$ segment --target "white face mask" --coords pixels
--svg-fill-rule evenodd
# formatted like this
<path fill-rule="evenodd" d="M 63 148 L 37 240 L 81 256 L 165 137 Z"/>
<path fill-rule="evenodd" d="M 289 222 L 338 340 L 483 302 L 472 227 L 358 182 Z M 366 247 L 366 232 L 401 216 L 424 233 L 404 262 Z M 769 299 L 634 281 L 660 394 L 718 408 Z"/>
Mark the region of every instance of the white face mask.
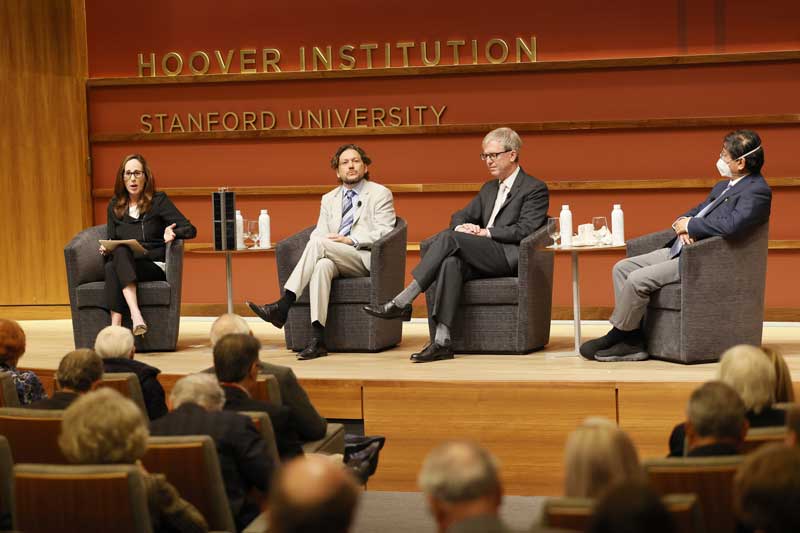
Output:
<path fill-rule="evenodd" d="M 716 166 L 718 171 L 722 177 L 732 178 L 733 174 L 730 168 L 728 163 L 721 157 L 717 160 Z M 761 144 L 754 149 L 731 161 L 737 161 L 746 157 L 754 153 L 761 148 Z"/>

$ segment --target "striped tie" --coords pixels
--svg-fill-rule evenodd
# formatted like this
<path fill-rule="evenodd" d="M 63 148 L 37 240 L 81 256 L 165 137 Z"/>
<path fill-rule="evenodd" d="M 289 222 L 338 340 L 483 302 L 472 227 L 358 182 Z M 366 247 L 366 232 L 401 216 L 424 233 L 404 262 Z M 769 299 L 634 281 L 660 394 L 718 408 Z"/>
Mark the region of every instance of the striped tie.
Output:
<path fill-rule="evenodd" d="M 355 207 L 353 203 L 353 198 L 356 194 L 354 190 L 346 190 L 343 202 L 342 219 L 338 233 L 343 236 L 349 236 L 353 224 L 354 218 Z"/>

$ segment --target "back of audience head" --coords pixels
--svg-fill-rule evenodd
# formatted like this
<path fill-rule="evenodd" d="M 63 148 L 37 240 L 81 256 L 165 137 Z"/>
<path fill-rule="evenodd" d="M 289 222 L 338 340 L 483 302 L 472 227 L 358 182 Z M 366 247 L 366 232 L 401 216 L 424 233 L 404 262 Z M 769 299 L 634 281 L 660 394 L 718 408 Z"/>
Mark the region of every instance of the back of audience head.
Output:
<path fill-rule="evenodd" d="M 474 442 L 464 441 L 451 441 L 434 448 L 426 457 L 418 476 L 418 484 L 426 495 L 430 509 L 440 527 L 440 531 L 446 530 L 452 523 L 476 514 L 485 514 L 496 515 L 501 504 L 503 492 L 497 460 L 491 453 Z"/>
<path fill-rule="evenodd" d="M 18 359 L 24 354 L 26 347 L 26 337 L 24 332 L 18 323 L 13 320 L 0 318 L 0 363 L 12 367 L 16 367 Z"/>
<path fill-rule="evenodd" d="M 145 454 L 149 432 L 145 415 L 133 402 L 111 388 L 102 388 L 80 396 L 65 410 L 61 425 L 62 429 L 58 441 L 61 451 L 70 462 L 82 464 L 133 464 Z"/>
<path fill-rule="evenodd" d="M 170 399 L 173 409 L 177 409 L 186 404 L 196 404 L 208 411 L 221 411 L 225 403 L 225 397 L 224 392 L 216 379 L 213 375 L 205 373 L 199 373 L 186 376 L 178 380 L 170 393 Z"/>
<path fill-rule="evenodd" d="M 643 481 L 621 483 L 613 486 L 596 502 L 588 529 L 588 533 L 673 533 L 676 529 L 674 519 L 653 488 Z"/>
<path fill-rule="evenodd" d="M 104 328 L 100 331 L 95 341 L 95 350 L 103 359 L 114 358 L 133 358 L 135 351 L 134 341 L 133 336 L 130 330 L 121 326 L 110 325 Z"/>
<path fill-rule="evenodd" d="M 790 446 L 800 447 L 800 407 L 796 406 L 792 406 L 787 412 L 786 421 L 787 432 L 786 439 L 786 444 Z"/>
<path fill-rule="evenodd" d="M 330 533 L 344 533 L 349 531 L 358 501 L 360 492 L 358 486 L 350 473 L 327 457 L 315 454 L 309 454 L 293 460 L 283 466 L 274 478 L 270 492 L 268 509 L 270 530 L 279 533 L 314 533 L 322 531 Z"/>
<path fill-rule="evenodd" d="M 246 321 L 239 315 L 232 313 L 225 313 L 217 318 L 212 325 L 209 336 L 212 348 L 221 338 L 229 334 L 237 333 L 250 335 L 252 332 Z"/>
<path fill-rule="evenodd" d="M 754 346 L 741 344 L 730 348 L 724 352 L 721 358 L 719 370 L 719 380 L 728 384 L 738 393 L 744 403 L 746 410 L 757 414 L 774 403 L 776 378 L 774 365 L 761 349 Z"/>
<path fill-rule="evenodd" d="M 589 418 L 568 436 L 565 448 L 565 496 L 570 497 L 597 498 L 611 485 L 628 480 L 637 481 L 643 479 L 643 474 L 636 449 L 628 435 L 609 420 L 602 418 Z"/>
<path fill-rule="evenodd" d="M 259 359 L 260 342 L 250 334 L 228 334 L 218 340 L 213 349 L 214 365 L 216 374 L 220 382 L 237 383 L 249 376 L 255 377 L 258 367 L 254 368 Z"/>
<path fill-rule="evenodd" d="M 710 381 L 700 386 L 691 394 L 687 408 L 687 414 L 686 433 L 690 450 L 696 447 L 713 443 L 726 442 L 739 447 L 743 441 L 749 426 L 746 416 L 745 406 L 741 398 L 732 387 L 721 381 Z"/>
<path fill-rule="evenodd" d="M 762 350 L 773 365 L 775 372 L 775 390 L 774 401 L 777 403 L 789 403 L 794 402 L 795 398 L 791 375 L 789 368 L 782 354 L 775 348 L 768 346 L 761 346 Z"/>
<path fill-rule="evenodd" d="M 84 348 L 72 351 L 65 355 L 62 359 L 56 372 L 55 377 L 61 389 L 81 393 L 89 392 L 103 377 L 103 365 L 101 357 L 93 350 Z"/>
<path fill-rule="evenodd" d="M 739 519 L 747 526 L 758 532 L 769 533 L 795 533 L 800 530 L 800 449 L 776 444 L 763 446 L 747 456 L 744 460 L 734 480 L 734 508 Z"/>

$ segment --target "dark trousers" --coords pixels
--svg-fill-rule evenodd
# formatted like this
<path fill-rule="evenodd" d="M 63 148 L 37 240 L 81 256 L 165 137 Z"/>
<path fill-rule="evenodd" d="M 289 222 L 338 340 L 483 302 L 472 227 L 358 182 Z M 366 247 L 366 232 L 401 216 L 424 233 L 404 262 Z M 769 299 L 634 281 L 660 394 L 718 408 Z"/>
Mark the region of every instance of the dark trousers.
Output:
<path fill-rule="evenodd" d="M 105 264 L 105 299 L 110 310 L 122 314 L 127 310 L 127 304 L 122 293 L 122 289 L 131 283 L 146 281 L 162 281 L 166 280 L 165 272 L 151 260 L 146 258 L 135 259 L 132 251 L 126 246 L 118 246 L 109 255 Z"/>
<path fill-rule="evenodd" d="M 437 322 L 452 327 L 464 282 L 480 278 L 510 276 L 514 274 L 506 259 L 502 245 L 492 239 L 454 231 L 448 229 L 438 234 L 419 263 L 411 273 L 424 292 L 435 280 L 437 284 L 432 318 Z"/>

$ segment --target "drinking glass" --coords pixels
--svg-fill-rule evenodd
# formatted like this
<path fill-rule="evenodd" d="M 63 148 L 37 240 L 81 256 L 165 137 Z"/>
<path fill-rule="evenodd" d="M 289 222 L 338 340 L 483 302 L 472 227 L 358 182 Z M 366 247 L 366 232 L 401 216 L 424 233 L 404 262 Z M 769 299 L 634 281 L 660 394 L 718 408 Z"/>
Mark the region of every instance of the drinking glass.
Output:
<path fill-rule="evenodd" d="M 602 216 L 595 216 L 592 220 L 594 235 L 595 238 L 598 243 L 602 243 L 602 240 L 609 234 L 606 217 Z"/>
<path fill-rule="evenodd" d="M 258 230 L 259 232 L 258 224 L 258 220 L 244 220 L 243 230 L 245 247 L 248 248 L 252 248 L 257 246 L 259 237 Z"/>
<path fill-rule="evenodd" d="M 560 237 L 560 218 L 548 218 L 547 225 L 547 230 L 549 237 L 553 239 L 553 248 L 558 248 L 558 244 L 557 242 Z"/>

